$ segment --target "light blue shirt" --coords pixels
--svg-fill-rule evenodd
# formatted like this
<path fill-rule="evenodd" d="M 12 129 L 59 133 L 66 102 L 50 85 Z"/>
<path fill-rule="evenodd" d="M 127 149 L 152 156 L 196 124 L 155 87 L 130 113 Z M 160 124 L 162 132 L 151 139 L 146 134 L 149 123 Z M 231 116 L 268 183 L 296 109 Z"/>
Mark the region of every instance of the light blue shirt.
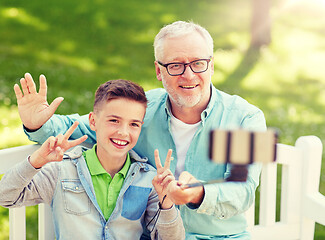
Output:
<path fill-rule="evenodd" d="M 249 168 L 247 182 L 239 183 L 229 182 L 210 185 L 205 186 L 205 195 L 202 203 L 197 209 L 187 205 L 179 206 L 187 235 L 187 239 L 223 239 L 230 235 L 239 236 L 239 239 L 248 239 L 245 231 L 247 224 L 243 214 L 253 203 L 255 196 L 255 191 L 259 183 L 260 165 L 253 164 Z M 215 179 L 226 178 L 230 173 L 231 165 L 217 164 L 210 161 L 208 154 L 210 130 L 217 128 L 226 129 L 241 128 L 258 131 L 266 130 L 265 118 L 261 110 L 250 104 L 245 100 L 237 96 L 232 96 L 218 90 L 211 84 L 211 97 L 208 106 L 201 114 L 201 124 L 194 136 L 185 159 L 185 170 L 198 179 L 205 181 Z M 140 156 L 147 156 L 150 164 L 154 165 L 154 149 L 159 149 L 162 156 L 166 155 L 168 149 L 173 149 L 173 156 L 175 160 L 171 162 L 171 171 L 175 172 L 177 160 L 176 148 L 172 137 L 170 123 L 171 116 L 167 92 L 163 89 L 156 89 L 146 92 L 149 103 L 139 139 L 134 149 Z M 31 140 L 43 142 L 50 136 L 65 132 L 72 124 L 77 119 L 80 123 L 77 130 L 73 133 L 72 138 L 77 138 L 85 134 L 90 137 L 86 140 L 93 144 L 96 140 L 96 134 L 89 128 L 88 115 L 80 116 L 76 114 L 68 116 L 55 115 L 36 132 L 26 132 Z"/>

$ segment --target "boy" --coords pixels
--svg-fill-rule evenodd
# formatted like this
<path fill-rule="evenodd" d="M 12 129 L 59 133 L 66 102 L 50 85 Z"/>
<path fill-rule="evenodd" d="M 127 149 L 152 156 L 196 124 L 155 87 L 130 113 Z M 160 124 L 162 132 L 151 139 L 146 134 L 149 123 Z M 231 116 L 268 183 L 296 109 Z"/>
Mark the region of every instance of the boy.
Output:
<path fill-rule="evenodd" d="M 169 183 L 174 180 L 169 168 L 172 151 L 168 152 L 165 167 L 161 166 L 157 150 L 155 159 L 159 166 L 157 170 L 165 179 L 156 176 L 156 170 L 131 150 L 135 145 L 138 139 L 146 110 L 147 100 L 141 87 L 129 81 L 123 80 L 113 80 L 101 85 L 96 91 L 94 109 L 89 115 L 89 123 L 92 130 L 96 132 L 97 142 L 92 149 L 87 150 L 79 146 L 64 154 L 66 150 L 77 145 L 87 139 L 86 135 L 74 141 L 67 141 L 79 123 L 75 123 L 63 136 L 51 137 L 34 153 L 24 161 L 18 164 L 5 175 L 0 183 L 0 204 L 5 207 L 9 207 L 34 205 L 43 202 L 51 205 L 54 220 L 56 239 L 140 239 L 144 228 L 151 233 L 151 239 L 183 239 L 185 234 L 184 228 L 178 211 L 165 193 Z M 152 183 L 156 189 L 152 189 Z"/>

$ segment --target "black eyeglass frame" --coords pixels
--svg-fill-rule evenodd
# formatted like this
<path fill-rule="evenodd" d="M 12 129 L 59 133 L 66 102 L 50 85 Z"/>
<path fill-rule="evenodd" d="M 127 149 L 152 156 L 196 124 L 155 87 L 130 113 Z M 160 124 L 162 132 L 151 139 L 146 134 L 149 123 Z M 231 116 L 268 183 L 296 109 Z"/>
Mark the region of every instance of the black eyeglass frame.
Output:
<path fill-rule="evenodd" d="M 209 59 L 199 59 L 192 61 L 188 63 L 173 62 L 165 64 L 164 64 L 159 61 L 157 61 L 160 65 L 166 68 L 167 72 L 170 76 L 177 76 L 182 75 L 185 71 L 187 66 L 189 66 L 192 72 L 197 73 L 201 73 L 207 71 L 210 62 L 212 58 L 211 56 Z M 179 64 L 184 65 L 184 69 L 183 69 L 182 73 L 176 74 L 171 74 L 168 69 L 168 66 L 172 64 Z M 193 63 L 198 61 L 205 61 L 207 62 L 207 66 L 205 70 L 199 71 L 194 71 L 191 66 L 192 62 Z"/>

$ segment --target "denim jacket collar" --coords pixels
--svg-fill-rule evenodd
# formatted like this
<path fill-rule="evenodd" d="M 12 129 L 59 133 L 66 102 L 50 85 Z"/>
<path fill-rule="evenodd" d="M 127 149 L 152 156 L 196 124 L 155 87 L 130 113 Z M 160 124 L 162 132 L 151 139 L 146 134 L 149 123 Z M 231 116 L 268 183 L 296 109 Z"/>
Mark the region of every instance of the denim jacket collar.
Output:
<path fill-rule="evenodd" d="M 83 151 L 87 150 L 88 149 L 82 146 L 78 146 L 76 147 L 70 151 L 69 151 L 64 154 L 64 159 L 69 159 L 76 165 L 78 160 L 82 155 Z M 129 152 L 131 159 L 132 162 L 146 163 L 148 162 L 148 158 L 147 157 L 141 158 L 134 150 L 130 150 Z"/>

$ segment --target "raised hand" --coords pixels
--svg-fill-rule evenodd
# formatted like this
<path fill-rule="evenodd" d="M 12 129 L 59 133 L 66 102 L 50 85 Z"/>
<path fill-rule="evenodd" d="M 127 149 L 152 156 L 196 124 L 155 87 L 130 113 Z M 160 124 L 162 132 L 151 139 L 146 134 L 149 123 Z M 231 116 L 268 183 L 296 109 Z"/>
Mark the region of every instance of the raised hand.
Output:
<path fill-rule="evenodd" d="M 14 84 L 14 89 L 17 100 L 19 114 L 23 124 L 27 128 L 31 130 L 35 130 L 39 128 L 48 120 L 49 120 L 63 100 L 62 96 L 57 98 L 49 105 L 47 101 L 47 90 L 46 79 L 44 75 L 40 75 L 39 82 L 40 80 L 40 85 L 39 92 L 37 92 L 35 83 L 32 77 L 28 72 L 20 80 L 22 92 L 18 84 Z"/>
<path fill-rule="evenodd" d="M 72 147 L 73 147 L 81 143 L 87 139 L 87 136 L 85 135 L 78 139 L 72 141 L 68 141 L 69 138 L 74 131 L 78 125 L 79 124 L 76 120 L 73 124 L 67 131 L 64 135 L 60 134 L 56 137 L 50 137 L 44 142 L 40 148 L 31 155 L 30 160 L 31 165 L 36 168 L 39 168 L 49 162 L 60 161 L 62 161 L 64 152 Z"/>
<path fill-rule="evenodd" d="M 170 164 L 172 157 L 171 158 L 172 152 L 171 148 L 168 151 L 164 166 L 162 166 L 159 155 L 159 152 L 157 148 L 154 152 L 155 160 L 157 171 L 157 175 L 153 178 L 152 183 L 155 188 L 159 198 L 161 205 L 162 208 L 165 209 L 172 207 L 173 203 L 169 198 L 167 194 L 168 185 L 172 182 L 176 180 L 175 179 L 171 171 L 170 170 Z M 166 196 L 164 200 L 163 201 L 164 196 Z"/>

